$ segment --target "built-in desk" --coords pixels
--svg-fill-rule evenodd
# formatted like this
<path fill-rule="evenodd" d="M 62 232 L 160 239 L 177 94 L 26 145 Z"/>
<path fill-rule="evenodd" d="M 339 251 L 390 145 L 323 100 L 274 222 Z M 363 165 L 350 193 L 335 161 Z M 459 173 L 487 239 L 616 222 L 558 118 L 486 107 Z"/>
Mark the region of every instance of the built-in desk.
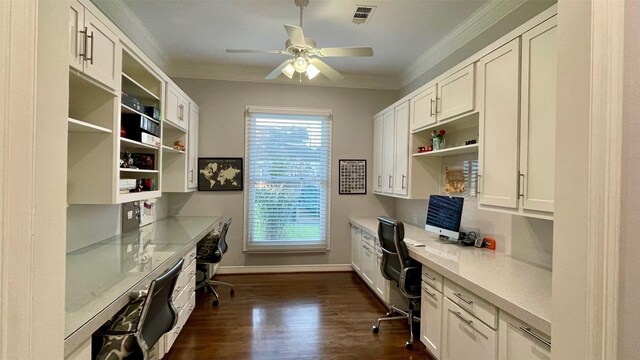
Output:
<path fill-rule="evenodd" d="M 410 256 L 430 268 L 488 301 L 499 308 L 518 318 L 548 335 L 551 333 L 551 291 L 552 275 L 551 271 L 519 261 L 499 252 L 472 247 L 464 247 L 456 244 L 440 241 L 431 234 L 420 228 L 404 223 L 406 242 L 416 241 L 425 246 L 407 246 Z M 350 218 L 350 223 L 372 234 L 377 234 L 378 222 L 376 218 Z"/>
<path fill-rule="evenodd" d="M 70 253 L 66 255 L 65 338 L 65 357 L 89 338 L 104 323 L 128 302 L 129 292 L 147 288 L 151 281 L 165 271 L 187 253 L 201 239 L 218 225 L 220 217 L 168 217 L 131 232 L 125 233 Z"/>

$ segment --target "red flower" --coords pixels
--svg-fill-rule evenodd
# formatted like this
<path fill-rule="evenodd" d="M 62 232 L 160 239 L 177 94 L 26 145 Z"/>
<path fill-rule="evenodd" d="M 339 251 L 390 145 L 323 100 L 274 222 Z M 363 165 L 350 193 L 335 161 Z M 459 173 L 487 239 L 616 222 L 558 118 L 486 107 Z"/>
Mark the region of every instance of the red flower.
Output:
<path fill-rule="evenodd" d="M 447 132 L 443 129 L 438 132 L 438 133 L 440 136 L 444 136 L 446 133 Z"/>

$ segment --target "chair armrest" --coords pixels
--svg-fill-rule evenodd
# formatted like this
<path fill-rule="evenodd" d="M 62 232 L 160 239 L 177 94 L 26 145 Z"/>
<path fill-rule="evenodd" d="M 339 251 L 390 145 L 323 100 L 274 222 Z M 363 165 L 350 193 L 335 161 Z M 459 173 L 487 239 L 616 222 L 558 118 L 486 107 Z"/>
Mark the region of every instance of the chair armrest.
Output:
<path fill-rule="evenodd" d="M 129 298 L 131 301 L 146 297 L 148 293 L 148 290 L 146 289 L 143 290 L 133 291 L 129 293 Z"/>

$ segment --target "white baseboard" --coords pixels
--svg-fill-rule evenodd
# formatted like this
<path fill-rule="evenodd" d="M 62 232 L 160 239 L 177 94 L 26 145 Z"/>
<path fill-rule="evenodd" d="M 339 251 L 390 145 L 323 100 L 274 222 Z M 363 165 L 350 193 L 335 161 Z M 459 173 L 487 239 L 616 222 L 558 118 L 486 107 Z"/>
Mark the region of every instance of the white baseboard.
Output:
<path fill-rule="evenodd" d="M 219 266 L 216 272 L 219 274 L 247 274 L 270 273 L 289 273 L 312 272 L 324 272 L 347 271 L 352 271 L 351 264 L 321 264 L 317 265 L 287 265 L 265 266 Z"/>

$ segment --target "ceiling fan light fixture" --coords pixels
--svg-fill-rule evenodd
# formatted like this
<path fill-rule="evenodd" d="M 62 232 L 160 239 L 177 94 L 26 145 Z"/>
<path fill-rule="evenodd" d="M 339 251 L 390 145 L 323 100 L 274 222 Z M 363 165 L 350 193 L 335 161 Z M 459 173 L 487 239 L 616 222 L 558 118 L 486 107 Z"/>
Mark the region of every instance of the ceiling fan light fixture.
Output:
<path fill-rule="evenodd" d="M 281 71 L 284 75 L 291 79 L 293 76 L 295 71 L 296 71 L 294 67 L 290 62 L 286 67 L 284 67 Z"/>
<path fill-rule="evenodd" d="M 307 60 L 304 56 L 300 56 L 295 59 L 293 66 L 298 73 L 302 73 L 306 71 L 309 64 Z"/>
<path fill-rule="evenodd" d="M 320 73 L 319 69 L 315 66 L 313 64 L 309 64 L 306 70 L 306 74 L 308 78 L 309 79 L 311 80 L 312 79 Z"/>

